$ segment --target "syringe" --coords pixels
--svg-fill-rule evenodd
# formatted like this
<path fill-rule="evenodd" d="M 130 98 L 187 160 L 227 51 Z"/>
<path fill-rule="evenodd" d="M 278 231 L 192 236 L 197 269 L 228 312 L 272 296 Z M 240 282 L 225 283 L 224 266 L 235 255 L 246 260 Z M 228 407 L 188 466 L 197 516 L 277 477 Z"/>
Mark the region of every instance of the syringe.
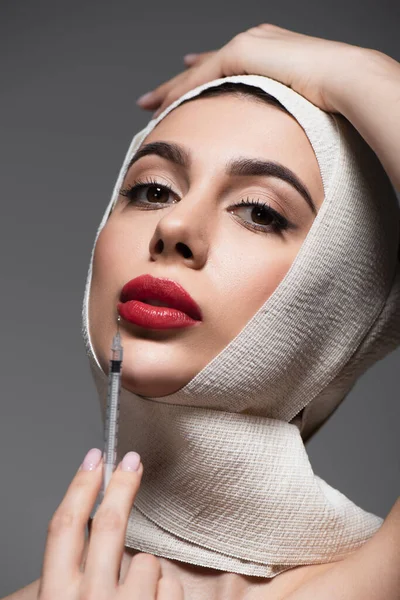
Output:
<path fill-rule="evenodd" d="M 107 403 L 106 417 L 104 431 L 103 472 L 102 484 L 100 493 L 92 510 L 88 523 L 88 533 L 90 536 L 91 524 L 93 519 L 104 497 L 109 482 L 116 467 L 117 446 L 118 438 L 120 399 L 121 375 L 123 352 L 119 330 L 120 315 L 118 316 L 117 323 L 117 332 L 113 339 L 111 350 L 111 357 L 109 365 Z"/>
<path fill-rule="evenodd" d="M 108 381 L 107 408 L 106 419 L 104 431 L 103 472 L 103 476 L 101 492 L 101 500 L 103 499 L 109 482 L 116 467 L 117 449 L 119 421 L 121 374 L 123 351 L 119 329 L 120 316 L 118 316 L 117 323 L 117 332 L 113 338 L 109 368 Z"/>

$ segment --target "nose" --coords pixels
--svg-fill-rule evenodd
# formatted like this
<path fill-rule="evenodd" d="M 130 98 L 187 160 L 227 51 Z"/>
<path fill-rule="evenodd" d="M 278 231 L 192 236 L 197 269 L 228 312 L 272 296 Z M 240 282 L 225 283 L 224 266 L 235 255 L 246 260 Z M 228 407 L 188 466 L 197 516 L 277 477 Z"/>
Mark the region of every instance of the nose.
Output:
<path fill-rule="evenodd" d="M 158 222 L 150 243 L 150 255 L 154 261 L 164 260 L 171 263 L 181 261 L 191 268 L 200 269 L 205 265 L 209 251 L 211 223 L 210 207 L 199 199 L 194 200 L 187 196 L 175 204 L 162 217 Z"/>

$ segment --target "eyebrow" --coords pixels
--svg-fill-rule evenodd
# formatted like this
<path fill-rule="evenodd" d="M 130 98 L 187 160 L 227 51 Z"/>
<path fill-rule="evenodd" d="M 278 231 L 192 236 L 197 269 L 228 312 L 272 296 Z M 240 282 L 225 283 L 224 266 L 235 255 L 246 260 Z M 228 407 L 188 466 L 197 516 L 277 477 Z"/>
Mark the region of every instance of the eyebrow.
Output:
<path fill-rule="evenodd" d="M 304 199 L 313 213 L 317 214 L 316 206 L 307 188 L 293 171 L 281 164 L 273 161 L 265 161 L 253 158 L 239 157 L 228 162 L 226 166 L 226 174 L 232 176 L 264 176 L 275 177 L 284 181 L 291 185 Z M 175 143 L 171 143 L 160 141 L 146 144 L 138 149 L 138 150 L 129 162 L 126 172 L 130 169 L 130 167 L 140 159 L 149 155 L 157 155 L 171 162 L 188 170 L 191 164 L 190 153 L 183 147 Z"/>

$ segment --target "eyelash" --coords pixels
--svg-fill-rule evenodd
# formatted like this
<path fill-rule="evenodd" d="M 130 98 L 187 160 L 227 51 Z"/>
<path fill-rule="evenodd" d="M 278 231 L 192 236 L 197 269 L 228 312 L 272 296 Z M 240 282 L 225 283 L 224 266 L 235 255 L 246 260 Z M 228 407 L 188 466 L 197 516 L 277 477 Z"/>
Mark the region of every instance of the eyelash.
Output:
<path fill-rule="evenodd" d="M 229 207 L 231 209 L 246 206 L 260 207 L 274 220 L 272 224 L 265 226 L 254 224 L 252 225 L 247 222 L 247 227 L 253 230 L 265 233 L 271 233 L 271 228 L 274 233 L 280 234 L 284 231 L 295 227 L 287 219 L 265 202 L 258 200 L 250 200 L 247 198 L 238 203 Z M 137 201 L 136 196 L 139 191 L 147 187 L 156 186 L 163 189 L 176 196 L 175 193 L 169 185 L 161 183 L 151 178 L 147 178 L 146 181 L 134 180 L 133 184 L 124 189 L 119 190 L 120 195 L 127 197 L 129 204 L 134 204 L 144 206 L 150 206 L 141 201 Z M 154 208 L 147 208 L 144 210 L 154 210 Z M 157 203 L 164 205 L 166 203 Z"/>

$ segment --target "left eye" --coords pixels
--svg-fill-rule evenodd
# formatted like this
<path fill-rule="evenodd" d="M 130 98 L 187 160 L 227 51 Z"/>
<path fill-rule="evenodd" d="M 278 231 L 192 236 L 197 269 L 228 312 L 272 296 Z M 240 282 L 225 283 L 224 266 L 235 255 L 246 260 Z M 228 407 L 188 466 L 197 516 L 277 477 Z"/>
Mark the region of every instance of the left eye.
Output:
<path fill-rule="evenodd" d="M 250 201 L 247 199 L 229 208 L 229 212 L 238 213 L 240 218 L 245 221 L 251 226 L 260 230 L 267 228 L 274 230 L 281 230 L 287 228 L 287 220 L 281 215 L 267 204 L 259 201 Z M 243 216 L 240 216 L 241 210 L 248 219 L 250 216 L 251 222 L 247 221 Z M 233 209 L 237 209 L 234 212 Z"/>

